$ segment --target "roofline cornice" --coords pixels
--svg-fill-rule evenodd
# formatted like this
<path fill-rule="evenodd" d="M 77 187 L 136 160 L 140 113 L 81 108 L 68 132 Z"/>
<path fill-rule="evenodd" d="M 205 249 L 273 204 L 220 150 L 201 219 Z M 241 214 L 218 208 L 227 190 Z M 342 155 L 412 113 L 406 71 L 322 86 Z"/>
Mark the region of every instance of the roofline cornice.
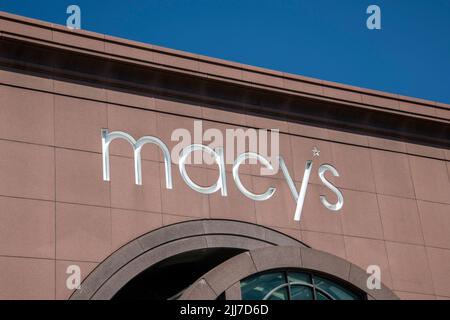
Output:
<path fill-rule="evenodd" d="M 93 86 L 110 87 L 116 90 L 125 90 L 144 95 L 156 95 L 171 99 L 181 100 L 200 105 L 242 113 L 242 112 L 334 129 L 385 137 L 404 141 L 440 147 L 450 148 L 450 105 L 334 83 L 226 61 L 117 38 L 82 30 L 70 30 L 61 26 L 0 12 L 0 66 L 14 69 L 20 72 L 33 72 L 49 78 L 86 82 Z"/>

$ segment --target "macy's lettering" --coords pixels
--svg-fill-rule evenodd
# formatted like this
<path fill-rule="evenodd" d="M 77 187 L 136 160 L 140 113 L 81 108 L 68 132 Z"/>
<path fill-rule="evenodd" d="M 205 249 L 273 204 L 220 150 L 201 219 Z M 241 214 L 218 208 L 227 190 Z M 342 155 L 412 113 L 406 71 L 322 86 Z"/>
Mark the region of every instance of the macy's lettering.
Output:
<path fill-rule="evenodd" d="M 219 147 L 213 149 L 202 144 L 192 144 L 183 148 L 180 153 L 180 158 L 178 164 L 181 177 L 190 188 L 198 192 L 205 194 L 211 194 L 220 190 L 222 196 L 227 197 L 227 186 L 223 148 Z M 142 137 L 136 141 L 132 136 L 124 132 L 116 131 L 110 132 L 106 129 L 101 129 L 102 141 L 103 181 L 110 181 L 109 144 L 116 139 L 122 139 L 128 141 L 133 148 L 134 156 L 135 181 L 136 185 L 142 185 L 141 151 L 144 145 L 149 144 L 155 144 L 162 150 L 165 166 L 166 189 L 172 189 L 172 181 L 171 156 L 166 144 L 156 137 L 150 136 L 146 136 Z M 213 184 L 209 186 L 201 186 L 191 180 L 186 170 L 186 161 L 191 154 L 196 151 L 200 151 L 210 155 L 219 167 L 219 175 L 217 181 Z M 235 184 L 242 194 L 251 199 L 257 201 L 264 201 L 270 199 L 276 191 L 276 187 L 269 187 L 264 193 L 256 194 L 247 189 L 241 182 L 239 174 L 239 169 L 242 163 L 247 160 L 257 160 L 269 170 L 273 170 L 272 164 L 264 157 L 259 154 L 252 152 L 244 152 L 237 157 L 233 164 L 232 173 Z M 305 169 L 300 190 L 298 191 L 282 157 L 278 156 L 279 165 L 296 204 L 294 220 L 300 221 L 302 210 L 313 165 L 313 160 L 306 161 Z M 325 173 L 329 171 L 336 177 L 340 176 L 338 172 L 331 164 L 322 164 L 318 170 L 318 175 L 322 183 L 335 194 L 337 198 L 337 202 L 333 204 L 328 201 L 325 196 L 321 195 L 320 200 L 323 205 L 331 211 L 338 211 L 342 208 L 344 201 L 341 191 L 328 181 L 325 177 Z M 315 154 L 319 155 L 317 149 Z"/>

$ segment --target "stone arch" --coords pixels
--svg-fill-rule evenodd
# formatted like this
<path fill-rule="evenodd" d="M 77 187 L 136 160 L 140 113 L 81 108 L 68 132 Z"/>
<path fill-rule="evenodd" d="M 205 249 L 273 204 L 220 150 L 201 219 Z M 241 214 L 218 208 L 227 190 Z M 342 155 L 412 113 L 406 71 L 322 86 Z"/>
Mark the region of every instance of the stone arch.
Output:
<path fill-rule="evenodd" d="M 306 248 L 307 246 L 299 241 L 272 229 L 250 223 L 231 220 L 215 219 L 206 219 L 183 222 L 163 227 L 143 235 L 128 243 L 113 253 L 95 268 L 82 283 L 81 289 L 74 292 L 70 299 L 78 299 L 82 300 L 93 299 L 110 299 L 128 282 L 143 271 L 161 261 L 181 253 L 194 250 L 210 248 L 237 248 L 247 251 L 259 248 L 278 246 L 293 246 Z"/>
<path fill-rule="evenodd" d="M 180 298 L 182 300 L 214 300 L 224 292 L 227 300 L 240 300 L 240 281 L 251 275 L 270 270 L 292 268 L 319 272 L 337 280 L 347 283 L 347 285 L 365 293 L 369 300 L 397 300 L 398 298 L 389 288 L 382 284 L 381 289 L 368 290 L 366 283 L 368 274 L 363 270 L 357 266 L 339 257 L 303 246 L 274 246 L 260 248 L 244 252 L 231 258 L 209 271 L 194 283 L 184 292 Z"/>

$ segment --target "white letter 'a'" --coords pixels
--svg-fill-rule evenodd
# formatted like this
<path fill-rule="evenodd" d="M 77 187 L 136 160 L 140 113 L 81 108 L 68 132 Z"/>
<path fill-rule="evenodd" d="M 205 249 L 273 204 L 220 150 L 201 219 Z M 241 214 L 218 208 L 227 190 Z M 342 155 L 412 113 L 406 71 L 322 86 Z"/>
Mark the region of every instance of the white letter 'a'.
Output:
<path fill-rule="evenodd" d="M 379 6 L 375 5 L 370 5 L 367 9 L 367 14 L 371 14 L 368 18 L 366 22 L 367 27 L 370 31 L 375 29 L 380 30 L 381 28 L 381 10 Z"/>
<path fill-rule="evenodd" d="M 81 29 L 81 10 L 79 6 L 75 5 L 71 5 L 67 7 L 66 13 L 71 15 L 67 18 L 66 22 L 66 26 L 70 29 Z"/>
<path fill-rule="evenodd" d="M 193 144 L 186 147 L 182 150 L 181 155 L 179 161 L 179 167 L 180 173 L 183 179 L 188 186 L 192 189 L 198 192 L 205 194 L 211 194 L 221 189 L 221 196 L 227 196 L 226 176 L 223 152 L 223 149 L 219 147 L 214 150 L 207 146 L 200 144 Z M 219 167 L 219 177 L 215 184 L 208 187 L 204 187 L 199 185 L 192 181 L 187 172 L 185 164 L 187 158 L 191 153 L 197 151 L 202 151 L 210 154 L 215 160 Z"/>

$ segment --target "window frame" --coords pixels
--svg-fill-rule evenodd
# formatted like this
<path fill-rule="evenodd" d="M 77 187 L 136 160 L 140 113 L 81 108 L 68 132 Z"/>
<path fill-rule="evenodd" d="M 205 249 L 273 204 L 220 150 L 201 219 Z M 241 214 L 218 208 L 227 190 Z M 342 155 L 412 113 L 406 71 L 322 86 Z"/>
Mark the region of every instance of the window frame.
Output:
<path fill-rule="evenodd" d="M 257 276 L 274 273 L 283 273 L 284 283 L 277 286 L 278 287 L 273 288 L 266 294 L 262 300 L 267 300 L 270 296 L 272 294 L 278 290 L 287 287 L 289 301 L 291 300 L 292 294 L 291 286 L 304 286 L 312 289 L 313 297 L 313 301 L 317 301 L 317 291 L 319 292 L 330 300 L 337 300 L 324 290 L 316 286 L 315 279 L 316 276 L 332 282 L 351 292 L 351 293 L 359 298 L 354 300 L 368 300 L 367 293 L 347 282 L 334 276 L 321 272 L 313 270 L 300 268 L 277 268 L 255 273 L 239 281 L 241 291 L 242 289 L 241 282 L 247 279 Z M 289 281 L 288 273 L 301 273 L 306 274 L 310 277 L 311 283 L 300 281 Z M 242 291 L 241 296 L 242 298 Z"/>

